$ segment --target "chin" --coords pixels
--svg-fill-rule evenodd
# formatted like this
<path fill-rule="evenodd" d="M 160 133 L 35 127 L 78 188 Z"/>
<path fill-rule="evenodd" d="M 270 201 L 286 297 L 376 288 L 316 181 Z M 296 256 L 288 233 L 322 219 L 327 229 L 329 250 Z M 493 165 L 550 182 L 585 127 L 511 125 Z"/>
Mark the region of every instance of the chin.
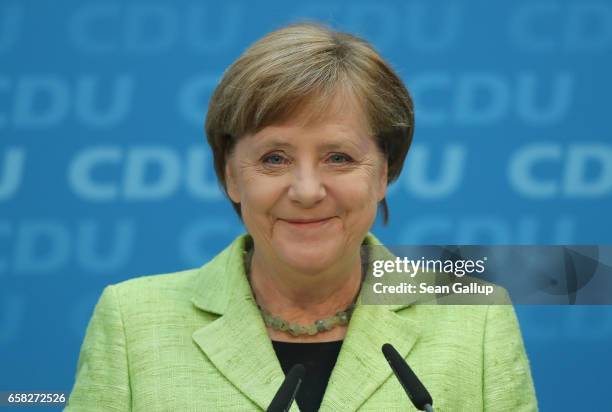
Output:
<path fill-rule="evenodd" d="M 337 245 L 331 245 L 327 242 L 316 244 L 296 244 L 294 245 L 284 244 L 279 251 L 284 261 L 289 265 L 297 270 L 308 273 L 317 273 L 329 267 L 335 263 L 341 258 L 342 254 Z"/>

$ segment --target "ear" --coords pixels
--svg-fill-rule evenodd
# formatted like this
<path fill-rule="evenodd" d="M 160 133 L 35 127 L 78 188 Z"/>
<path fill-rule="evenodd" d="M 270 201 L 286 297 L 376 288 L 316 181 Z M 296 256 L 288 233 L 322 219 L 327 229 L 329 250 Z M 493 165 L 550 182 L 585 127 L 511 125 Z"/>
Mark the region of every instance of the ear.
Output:
<path fill-rule="evenodd" d="M 387 190 L 388 174 L 388 163 L 385 159 L 383 162 L 382 170 L 380 175 L 378 196 L 377 197 L 379 202 L 383 200 L 385 198 Z"/>
<path fill-rule="evenodd" d="M 231 165 L 231 158 L 228 158 L 225 165 L 225 176 L 226 188 L 229 198 L 235 203 L 240 203 L 240 191 L 238 190 L 238 186 L 236 177 L 233 172 Z"/>

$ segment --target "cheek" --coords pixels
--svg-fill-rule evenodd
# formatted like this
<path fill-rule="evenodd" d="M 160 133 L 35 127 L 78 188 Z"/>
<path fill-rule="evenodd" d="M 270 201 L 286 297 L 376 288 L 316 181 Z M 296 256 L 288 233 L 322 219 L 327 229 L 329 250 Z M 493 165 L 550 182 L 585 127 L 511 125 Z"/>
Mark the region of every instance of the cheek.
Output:
<path fill-rule="evenodd" d="M 264 212 L 270 209 L 278 200 L 282 194 L 283 190 L 283 184 L 280 179 L 274 179 L 263 177 L 253 177 L 242 181 L 242 205 L 247 210 L 258 213 Z"/>
<path fill-rule="evenodd" d="M 334 191 L 344 207 L 348 211 L 366 211 L 370 209 L 376 210 L 377 204 L 377 192 L 378 186 L 374 177 L 367 175 L 363 175 L 358 177 L 353 176 L 349 177 L 336 179 L 334 182 Z"/>

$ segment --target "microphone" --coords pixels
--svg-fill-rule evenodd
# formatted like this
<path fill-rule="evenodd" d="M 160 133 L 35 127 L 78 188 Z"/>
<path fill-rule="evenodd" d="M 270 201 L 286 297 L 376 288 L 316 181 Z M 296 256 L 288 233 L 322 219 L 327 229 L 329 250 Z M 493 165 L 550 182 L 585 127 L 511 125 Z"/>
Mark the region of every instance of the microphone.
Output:
<path fill-rule="evenodd" d="M 284 381 L 279 388 L 268 408 L 266 412 L 288 412 L 298 391 L 305 374 L 305 367 L 301 364 L 295 364 L 287 374 Z"/>
<path fill-rule="evenodd" d="M 382 351 L 391 368 L 415 407 L 420 411 L 435 412 L 432 406 L 433 401 L 431 396 L 427 390 L 406 362 L 391 344 L 387 343 L 382 346 Z"/>

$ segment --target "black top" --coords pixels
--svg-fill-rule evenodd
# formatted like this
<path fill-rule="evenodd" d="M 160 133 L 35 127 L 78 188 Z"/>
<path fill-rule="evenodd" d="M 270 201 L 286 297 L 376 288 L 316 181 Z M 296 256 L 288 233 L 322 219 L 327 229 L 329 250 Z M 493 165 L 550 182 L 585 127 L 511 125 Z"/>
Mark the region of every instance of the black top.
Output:
<path fill-rule="evenodd" d="M 318 411 L 322 401 L 328 381 L 337 358 L 343 341 L 309 343 L 301 343 L 272 341 L 273 346 L 280 363 L 283 371 L 286 375 L 293 365 L 300 363 L 304 365 L 305 369 L 305 376 L 296 396 L 296 402 L 302 412 Z"/>

